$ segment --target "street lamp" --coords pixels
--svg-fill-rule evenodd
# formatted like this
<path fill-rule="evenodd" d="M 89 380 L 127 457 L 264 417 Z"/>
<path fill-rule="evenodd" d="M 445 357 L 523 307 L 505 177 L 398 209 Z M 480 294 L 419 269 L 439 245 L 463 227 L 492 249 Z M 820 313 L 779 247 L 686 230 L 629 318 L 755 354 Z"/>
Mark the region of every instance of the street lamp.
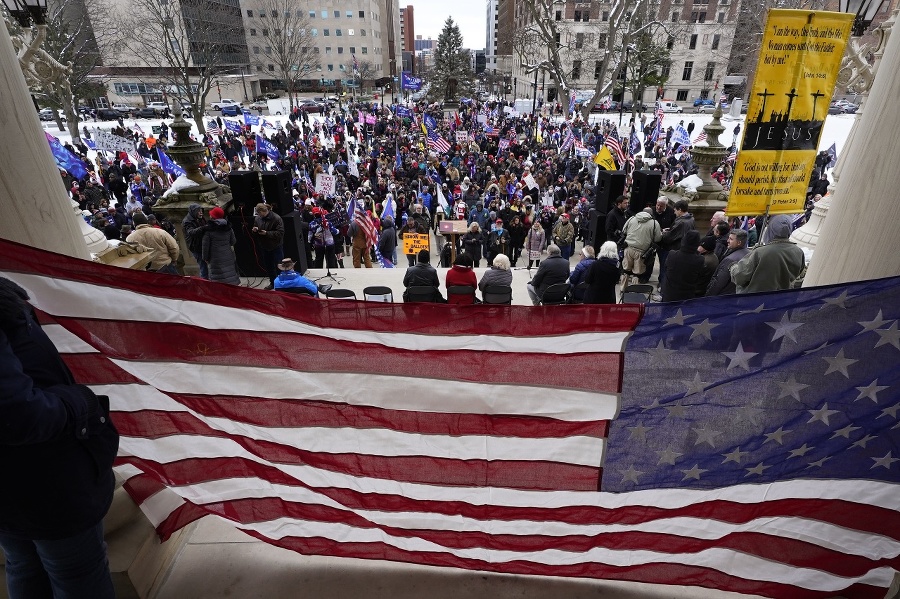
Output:
<path fill-rule="evenodd" d="M 884 0 L 839 0 L 839 10 L 842 12 L 856 15 L 852 29 L 852 35 L 858 37 L 864 35 L 866 30 L 874 19 L 883 4 Z M 7 2 L 10 0 L 3 0 Z"/>
<path fill-rule="evenodd" d="M 625 91 L 627 83 L 629 55 L 630 51 L 638 49 L 632 44 L 628 44 L 626 47 L 622 85 L 622 92 L 619 111 L 619 121 L 618 126 L 622 127 L 622 120 L 624 105 Z"/>

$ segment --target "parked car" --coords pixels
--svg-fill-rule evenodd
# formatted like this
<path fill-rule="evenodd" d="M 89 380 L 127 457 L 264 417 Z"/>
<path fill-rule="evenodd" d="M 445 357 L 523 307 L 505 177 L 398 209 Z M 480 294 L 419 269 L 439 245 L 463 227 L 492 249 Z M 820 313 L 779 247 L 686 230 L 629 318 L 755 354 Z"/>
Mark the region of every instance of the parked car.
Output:
<path fill-rule="evenodd" d="M 146 107 L 151 109 L 155 112 L 155 116 L 163 116 L 167 115 L 170 111 L 169 105 L 165 102 L 149 102 Z"/>
<path fill-rule="evenodd" d="M 104 121 L 113 120 L 117 120 L 123 117 L 122 113 L 116 109 L 110 108 L 102 108 L 97 110 L 97 118 Z"/>
<path fill-rule="evenodd" d="M 147 119 L 154 118 L 158 116 L 158 114 L 155 108 L 149 106 L 145 107 L 142 107 L 135 110 L 130 114 L 134 118 L 143 118 Z"/>
<path fill-rule="evenodd" d="M 298 106 L 300 110 L 309 113 L 321 113 L 325 111 L 325 106 L 319 102 L 310 100 L 301 101 Z"/>
<path fill-rule="evenodd" d="M 659 104 L 663 112 L 670 113 L 682 113 L 684 109 L 673 101 L 669 100 L 660 100 Z"/>
<path fill-rule="evenodd" d="M 694 101 L 693 106 L 698 107 L 707 105 L 714 106 L 715 104 L 714 100 L 706 98 L 699 98 Z"/>
<path fill-rule="evenodd" d="M 625 112 L 631 112 L 633 108 L 634 104 L 632 100 L 628 100 L 623 103 L 623 107 Z M 646 106 L 641 102 L 637 103 L 637 111 L 642 112 L 646 110 Z"/>
<path fill-rule="evenodd" d="M 120 103 L 118 104 L 113 104 L 111 108 L 119 112 L 123 116 L 129 116 L 134 109 L 135 108 L 127 104 Z"/>
<path fill-rule="evenodd" d="M 265 101 L 256 101 L 249 105 L 250 110 L 260 111 L 268 109 L 268 103 Z"/>
<path fill-rule="evenodd" d="M 859 106 L 848 102 L 841 103 L 835 102 L 829 105 L 828 114 L 855 114 L 858 110 Z"/>
<path fill-rule="evenodd" d="M 695 109 L 697 113 L 706 113 L 710 114 L 714 112 L 716 107 L 715 104 L 704 104 L 702 105 L 698 105 Z"/>
<path fill-rule="evenodd" d="M 39 119 L 42 121 L 51 121 L 55 118 L 53 109 L 45 108 L 39 111 Z"/>
<path fill-rule="evenodd" d="M 242 113 L 240 105 L 234 104 L 230 104 L 221 107 L 221 116 L 237 116 Z"/>
<path fill-rule="evenodd" d="M 239 111 L 241 107 L 241 103 L 231 99 L 224 98 L 220 100 L 211 104 L 211 108 L 214 110 L 220 110 L 227 106 L 236 106 Z"/>

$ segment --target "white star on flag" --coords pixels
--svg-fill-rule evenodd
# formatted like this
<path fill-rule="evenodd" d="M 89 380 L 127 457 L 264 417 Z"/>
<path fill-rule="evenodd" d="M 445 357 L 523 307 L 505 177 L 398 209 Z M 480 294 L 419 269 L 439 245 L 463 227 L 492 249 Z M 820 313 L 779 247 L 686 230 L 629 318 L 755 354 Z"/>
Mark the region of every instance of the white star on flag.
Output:
<path fill-rule="evenodd" d="M 748 370 L 752 370 L 748 361 L 758 354 L 757 352 L 746 352 L 743 350 L 742 343 L 739 342 L 738 346 L 734 352 L 720 352 L 730 360 L 726 370 L 730 370 L 733 368 L 742 368 Z"/>
<path fill-rule="evenodd" d="M 874 331 L 880 338 L 874 347 L 876 348 L 886 344 L 890 344 L 900 350 L 900 330 L 898 330 L 898 324 L 895 320 L 892 325 L 887 329 L 878 329 Z"/>
<path fill-rule="evenodd" d="M 838 372 L 849 379 L 848 367 L 858 362 L 858 360 L 846 358 L 844 356 L 844 350 L 842 347 L 834 357 L 824 357 L 822 358 L 830 364 L 824 374 L 826 375 L 834 372 Z"/>
<path fill-rule="evenodd" d="M 711 330 L 716 327 L 721 326 L 718 324 L 710 323 L 709 319 L 705 319 L 700 323 L 688 326 L 694 329 L 689 339 L 692 340 L 696 337 L 706 338 L 708 340 L 712 340 L 711 335 Z"/>
<path fill-rule="evenodd" d="M 807 422 L 807 424 L 817 421 L 822 421 L 825 425 L 829 425 L 829 417 L 840 412 L 837 410 L 829 410 L 826 402 L 822 407 L 816 410 L 806 410 L 813 416 Z"/>
<path fill-rule="evenodd" d="M 862 326 L 863 330 L 856 334 L 860 335 L 867 332 L 876 330 L 889 321 L 884 320 L 882 310 L 879 310 L 874 320 L 868 321 L 859 321 L 858 324 Z"/>
<path fill-rule="evenodd" d="M 794 331 L 805 323 L 794 323 L 790 322 L 786 311 L 779 322 L 767 322 L 766 324 L 776 330 L 775 331 L 772 340 L 773 341 L 777 340 L 783 337 L 795 342 L 797 341 L 794 335 Z"/>
<path fill-rule="evenodd" d="M 878 402 L 877 393 L 889 388 L 889 386 L 881 386 L 877 385 L 878 381 L 876 378 L 873 382 L 866 386 L 856 387 L 856 389 L 861 393 L 853 400 L 856 401 L 863 398 L 868 398 L 877 404 Z"/>

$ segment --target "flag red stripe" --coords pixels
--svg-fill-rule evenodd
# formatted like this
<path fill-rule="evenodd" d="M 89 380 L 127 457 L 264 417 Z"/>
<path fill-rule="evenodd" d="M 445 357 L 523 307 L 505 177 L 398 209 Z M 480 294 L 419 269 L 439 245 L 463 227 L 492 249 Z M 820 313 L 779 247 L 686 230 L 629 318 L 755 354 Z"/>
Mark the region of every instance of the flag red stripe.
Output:
<path fill-rule="evenodd" d="M 536 534 L 529 530 L 523 530 L 522 534 L 493 534 L 477 531 L 411 529 L 379 524 L 352 512 L 328 506 L 285 501 L 279 498 L 255 498 L 228 502 L 226 506 L 220 503 L 199 506 L 210 512 L 246 524 L 264 522 L 281 518 L 294 518 L 301 521 L 339 523 L 362 529 L 377 529 L 396 537 L 418 538 L 453 549 L 485 548 L 501 551 L 536 552 L 551 548 L 562 551 L 585 552 L 595 548 L 604 548 L 616 551 L 651 551 L 674 554 L 696 553 L 711 548 L 719 547 L 802 568 L 820 568 L 823 563 L 830 563 L 828 571 L 840 577 L 859 577 L 876 568 L 887 566 L 897 568 L 900 558 L 891 560 L 874 560 L 856 555 L 850 555 L 794 539 L 750 532 L 738 532 L 714 539 L 704 539 L 668 534 L 641 532 L 614 532 L 591 535 L 568 535 L 556 536 Z"/>
<path fill-rule="evenodd" d="M 102 354 L 96 353 L 75 354 L 69 353 L 61 356 L 77 381 L 82 384 L 88 385 L 111 384 L 123 384 L 144 383 L 144 381 L 125 371 Z"/>
<path fill-rule="evenodd" d="M 98 368 L 98 374 L 108 378 L 118 371 L 122 373 L 121 382 L 133 382 L 134 378 L 114 365 L 104 365 L 105 356 L 127 360 L 133 360 L 252 366 L 293 369 L 299 364 L 305 372 L 372 373 L 386 375 L 410 376 L 410 364 L 427 364 L 429 378 L 484 383 L 503 383 L 615 393 L 620 390 L 620 375 L 624 358 L 622 353 L 592 353 L 535 355 L 528 353 L 504 352 L 502 358 L 486 357 L 484 352 L 467 350 L 410 350 L 295 333 L 270 332 L 254 334 L 238 330 L 211 330 L 179 324 L 133 322 L 113 320 L 87 320 L 59 317 L 55 321 L 103 352 L 91 358 L 87 354 L 79 358 L 85 378 L 75 377 L 88 384 L 99 383 L 92 374 L 91 368 Z M 498 359 L 504 364 L 527 364 L 538 359 L 539 368 L 498 367 Z M 352 355 L 371 356 L 367 360 L 347 359 Z M 133 339 L 141 339 L 141 345 L 135 345 Z M 187 348 L 180 340 L 190 340 Z"/>
<path fill-rule="evenodd" d="M 484 520 L 553 521 L 581 525 L 600 524 L 636 524 L 674 517 L 694 517 L 738 524 L 766 517 L 795 517 L 800 513 L 806 518 L 900 540 L 900 516 L 892 510 L 864 504 L 830 499 L 787 499 L 748 504 L 720 500 L 699 502 L 675 509 L 636 505 L 608 508 L 589 505 L 547 508 L 500 505 L 479 505 L 456 501 L 429 501 L 394 495 L 361 492 L 337 487 L 317 488 L 305 483 L 274 467 L 238 458 L 188 459 L 165 464 L 137 457 L 123 456 L 118 459 L 120 463 L 130 463 L 147 472 L 151 472 L 170 485 L 179 486 L 229 478 L 259 477 L 272 483 L 312 489 L 350 508 L 387 511 L 435 513 Z"/>
<path fill-rule="evenodd" d="M 749 580 L 726 574 L 710 568 L 678 564 L 658 563 L 625 567 L 605 565 L 591 562 L 571 565 L 548 565 L 524 561 L 495 563 L 455 556 L 445 553 L 408 551 L 382 543 L 369 543 L 339 542 L 319 537 L 288 537 L 272 539 L 254 531 L 244 532 L 272 544 L 304 554 L 385 560 L 528 575 L 601 578 L 670 585 L 675 580 L 681 585 L 720 589 L 740 593 L 797 599 L 826 599 L 835 597 L 835 592 L 819 592 L 791 585 L 762 581 Z M 885 589 L 863 584 L 855 584 L 841 591 L 841 596 L 851 599 L 882 599 Z"/>
<path fill-rule="evenodd" d="M 428 413 L 307 400 L 302 401 L 230 396 L 208 396 L 167 393 L 171 398 L 203 416 L 224 418 L 253 425 L 289 427 L 313 426 L 328 427 L 379 428 L 396 431 L 425 434 L 480 435 L 495 435 L 504 437 L 561 438 L 572 436 L 589 436 L 604 438 L 608 431 L 608 421 L 567 422 L 553 418 L 432 412 Z"/>
<path fill-rule="evenodd" d="M 153 439 L 178 434 L 190 434 L 230 439 L 251 453 L 272 462 L 293 465 L 307 465 L 326 470 L 351 475 L 419 483 L 452 486 L 477 486 L 486 485 L 509 488 L 544 490 L 594 491 L 599 485 L 599 468 L 546 461 L 480 460 L 464 460 L 427 456 L 382 456 L 357 453 L 341 454 L 308 451 L 269 441 L 229 434 L 215 429 L 189 414 L 152 411 L 135 413 L 114 412 L 113 419 L 121 435 Z"/>
<path fill-rule="evenodd" d="M 166 488 L 163 484 L 156 479 L 146 474 L 140 474 L 127 479 L 123 485 L 133 501 L 139 505 L 150 497 Z"/>
<path fill-rule="evenodd" d="M 176 277 L 103 265 L 4 241 L 12 251 L 0 252 L 0 270 L 44 275 L 59 280 L 70 280 L 162 298 L 197 302 L 244 310 L 255 309 L 287 318 L 292 314 L 303 314 L 302 318 L 292 319 L 315 327 L 374 332 L 400 332 L 427 335 L 493 335 L 516 338 L 526 331 L 530 337 L 561 336 L 578 333 L 633 331 L 642 314 L 642 305 L 572 305 L 561 311 L 555 307 L 488 306 L 480 305 L 459 307 L 439 305 L 422 306 L 400 303 L 387 303 L 374 306 L 366 302 L 342 302 L 339 310 L 331 302 L 284 293 L 230 286 L 227 293 L 222 293 L 222 285 L 197 278 Z"/>

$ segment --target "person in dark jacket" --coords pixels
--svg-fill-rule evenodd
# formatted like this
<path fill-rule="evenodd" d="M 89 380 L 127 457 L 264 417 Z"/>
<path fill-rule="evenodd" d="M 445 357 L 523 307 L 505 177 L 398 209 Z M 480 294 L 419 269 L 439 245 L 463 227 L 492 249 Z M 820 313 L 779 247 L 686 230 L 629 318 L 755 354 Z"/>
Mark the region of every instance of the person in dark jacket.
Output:
<path fill-rule="evenodd" d="M 666 277 L 660 288 L 662 301 L 667 302 L 689 299 L 696 297 L 696 291 L 699 285 L 701 274 L 704 268 L 704 258 L 697 253 L 700 242 L 700 236 L 697 231 L 691 230 L 684 233 L 681 242 L 681 247 L 669 254 L 666 265 Z"/>
<path fill-rule="evenodd" d="M 669 252 L 678 249 L 681 245 L 685 232 L 695 229 L 694 218 L 690 212 L 688 202 L 684 200 L 680 200 L 675 203 L 674 212 L 676 217 L 670 228 L 664 229 L 663 228 L 659 254 L 660 263 L 659 282 L 661 291 L 667 272 L 666 264 Z M 699 246 L 699 238 L 698 243 L 694 244 L 694 249 Z"/>
<path fill-rule="evenodd" d="M 386 258 L 396 265 L 396 261 L 397 235 L 393 218 L 387 215 L 382 222 L 382 230 L 379 237 L 378 248 L 383 258 Z"/>
<path fill-rule="evenodd" d="M 735 284 L 731 279 L 729 270 L 732 264 L 736 263 L 749 253 L 747 246 L 748 232 L 741 229 L 735 229 L 728 234 L 728 249 L 719 264 L 707 288 L 705 295 L 710 296 L 736 294 Z"/>
<path fill-rule="evenodd" d="M 707 288 L 719 264 L 719 259 L 715 254 L 716 240 L 704 237 L 698 249 L 698 253 L 703 257 L 704 265 L 701 271 L 696 291 L 696 297 L 700 297 L 704 296 Z"/>
<path fill-rule="evenodd" d="M 561 256 L 561 252 L 560 247 L 554 244 L 550 244 L 547 249 L 548 253 L 548 258 L 541 263 L 532 281 L 527 284 L 526 288 L 534 306 L 540 305 L 540 300 L 546 289 L 552 285 L 566 282 L 569 276 L 569 261 Z"/>
<path fill-rule="evenodd" d="M 477 269 L 480 265 L 480 261 L 482 257 L 482 249 L 484 241 L 484 237 L 480 226 L 477 222 L 473 222 L 469 225 L 469 229 L 462 239 L 462 244 L 463 250 L 471 256 L 473 261 L 473 266 Z"/>
<path fill-rule="evenodd" d="M 606 215 L 605 228 L 606 236 L 607 240 L 618 243 L 620 237 L 628 218 L 627 210 L 629 202 L 627 196 L 621 195 L 616 198 L 614 208 Z"/>
<path fill-rule="evenodd" d="M 615 242 L 607 241 L 602 244 L 597 259 L 593 262 L 585 275 L 585 280 L 587 287 L 584 294 L 583 303 L 588 304 L 616 304 L 616 287 L 620 278 L 617 246 Z"/>
<path fill-rule="evenodd" d="M 267 271 L 270 283 L 266 288 L 268 290 L 274 288 L 274 281 L 279 272 L 278 265 L 284 257 L 283 242 L 285 230 L 283 222 L 280 216 L 272 211 L 268 204 L 260 203 L 256 205 L 256 215 L 254 221 L 254 226 L 251 231 L 254 236 L 254 240 L 261 251 L 260 257 L 263 265 Z"/>
<path fill-rule="evenodd" d="M 588 271 L 595 261 L 595 252 L 593 246 L 587 245 L 582 248 L 582 258 L 572 271 L 569 278 L 569 282 L 573 289 L 573 298 L 578 301 L 582 301 L 584 296 L 584 290 L 579 288 L 578 285 L 584 282 Z"/>
<path fill-rule="evenodd" d="M 109 599 L 115 597 L 103 535 L 102 519 L 111 505 L 115 483 L 112 465 L 117 452 L 119 436 L 109 417 L 108 399 L 94 394 L 90 389 L 77 383 L 26 303 L 28 293 L 12 281 L 0 277 L 0 453 L 7 485 L 0 495 L 0 544 L 6 556 L 6 582 L 11 599 L 58 596 Z"/>
<path fill-rule="evenodd" d="M 528 229 L 518 215 L 512 217 L 511 221 L 508 227 L 510 242 L 512 250 L 511 261 L 512 266 L 515 267 L 518 260 L 521 255 Z"/>
<path fill-rule="evenodd" d="M 403 283 L 406 288 L 415 287 L 434 287 L 434 301 L 444 302 L 445 300 L 439 291 L 440 283 L 436 269 L 430 263 L 430 252 L 426 249 L 421 249 L 417 255 L 417 261 L 415 265 L 408 268 L 404 277 Z M 404 301 L 408 301 L 408 297 L 407 292 L 404 292 Z"/>
<path fill-rule="evenodd" d="M 207 262 L 202 258 L 203 244 L 203 238 L 204 234 L 208 229 L 207 222 L 203 215 L 203 210 L 200 204 L 193 203 L 189 205 L 188 214 L 182 221 L 182 229 L 184 234 L 187 247 L 199 265 L 200 273 L 201 278 L 209 279 L 209 271 Z"/>
<path fill-rule="evenodd" d="M 207 225 L 208 229 L 202 239 L 202 252 L 201 257 L 204 262 L 208 264 L 208 280 L 236 285 L 240 285 L 240 278 L 237 270 L 235 253 L 233 248 L 236 243 L 236 237 L 229 223 L 225 218 L 224 210 L 217 206 L 210 211 L 210 221 Z"/>

